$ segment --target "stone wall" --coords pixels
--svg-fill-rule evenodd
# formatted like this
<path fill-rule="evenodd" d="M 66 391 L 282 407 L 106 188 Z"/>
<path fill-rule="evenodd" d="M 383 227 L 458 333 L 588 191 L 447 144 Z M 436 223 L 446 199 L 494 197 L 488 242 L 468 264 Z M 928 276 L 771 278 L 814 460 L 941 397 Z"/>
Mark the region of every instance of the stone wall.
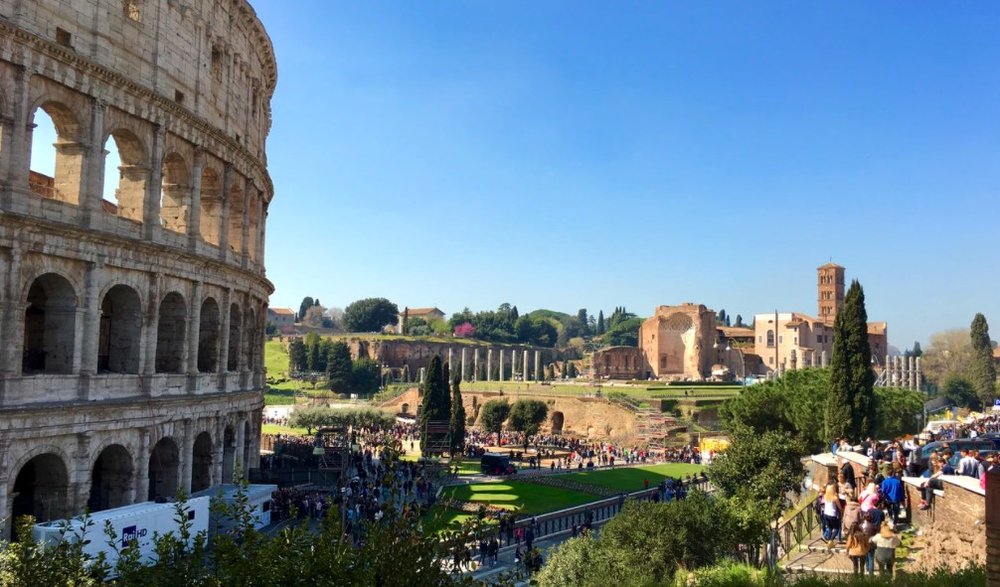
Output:
<path fill-rule="evenodd" d="M 714 347 L 717 339 L 716 314 L 703 305 L 686 303 L 679 306 L 658 306 L 654 315 L 641 324 L 639 335 L 639 344 L 646 363 L 643 370 L 660 379 L 703 380 L 711 376 L 711 366 L 719 355 Z"/>
<path fill-rule="evenodd" d="M 591 376 L 595 378 L 614 379 L 645 379 L 647 375 L 646 368 L 646 363 L 641 350 L 637 347 L 618 346 L 601 349 L 593 353 L 591 359 Z"/>
<path fill-rule="evenodd" d="M 916 570 L 932 571 L 941 567 L 955 569 L 972 564 L 986 565 L 987 561 L 986 552 L 986 499 L 978 489 L 978 480 L 968 478 L 956 479 L 943 478 L 944 483 L 943 495 L 936 495 L 931 509 L 919 510 L 921 495 L 915 479 L 907 479 L 905 484 L 910 513 L 913 517 L 913 524 L 922 530 L 915 541 L 916 560 L 912 568 Z M 976 487 L 972 489 L 959 485 L 958 480 L 967 484 L 970 480 Z"/>

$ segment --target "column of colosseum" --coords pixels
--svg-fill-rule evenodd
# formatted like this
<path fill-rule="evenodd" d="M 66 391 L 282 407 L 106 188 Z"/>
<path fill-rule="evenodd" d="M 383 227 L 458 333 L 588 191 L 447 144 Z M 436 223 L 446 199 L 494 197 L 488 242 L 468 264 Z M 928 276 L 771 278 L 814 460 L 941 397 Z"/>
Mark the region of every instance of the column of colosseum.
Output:
<path fill-rule="evenodd" d="M 0 341 L 0 502 L 8 533 L 13 515 L 31 514 L 43 520 L 175 495 L 177 489 L 195 491 L 233 480 L 234 470 L 256 466 L 264 383 L 263 336 L 267 300 L 273 288 L 263 272 L 266 211 L 274 193 L 264 157 L 277 70 L 269 37 L 246 0 L 203 0 L 189 4 L 168 0 L 93 0 L 89 2 L 0 0 Z M 46 150 L 52 163 L 49 173 L 32 165 Z M 40 139 L 44 124 L 54 128 L 53 146 Z M 108 154 L 116 150 L 121 166 L 109 169 Z M 108 199 L 105 184 L 117 185 Z"/>

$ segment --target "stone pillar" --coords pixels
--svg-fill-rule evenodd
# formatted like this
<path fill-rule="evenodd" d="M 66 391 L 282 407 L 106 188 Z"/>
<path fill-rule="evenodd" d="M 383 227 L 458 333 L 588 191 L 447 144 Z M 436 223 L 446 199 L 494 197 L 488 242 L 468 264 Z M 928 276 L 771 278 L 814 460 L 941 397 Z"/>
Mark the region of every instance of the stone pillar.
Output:
<path fill-rule="evenodd" d="M 200 225 L 201 221 L 201 191 L 204 162 L 204 151 L 200 148 L 195 148 L 192 167 L 190 205 L 186 230 L 188 237 L 188 248 L 194 252 L 197 248 L 197 244 L 201 239 Z"/>
<path fill-rule="evenodd" d="M 480 371 L 479 366 L 479 349 L 477 346 L 473 351 L 473 370 L 472 381 L 476 382 L 478 379 Z"/>
<path fill-rule="evenodd" d="M 235 458 L 234 460 L 238 467 L 244 477 L 248 476 L 247 468 L 247 464 L 243 462 L 244 458 L 244 448 L 246 440 L 245 434 L 244 415 L 241 414 L 236 426 L 235 442 L 236 442 Z M 234 482 L 236 479 L 235 474 L 234 476 Z"/>
<path fill-rule="evenodd" d="M 80 399 L 86 401 L 89 385 L 84 384 L 88 377 L 93 376 L 97 371 L 97 356 L 99 344 L 101 305 L 98 274 L 100 268 L 94 263 L 88 263 L 84 278 L 85 287 L 82 310 L 78 311 L 79 316 L 77 336 L 74 342 L 74 351 L 73 372 L 80 373 L 83 378 L 79 387 Z"/>
<path fill-rule="evenodd" d="M 189 305 L 188 316 L 186 327 L 186 332 L 188 341 L 187 345 L 186 360 L 187 371 L 191 378 L 189 385 L 189 392 L 193 392 L 196 384 L 198 373 L 198 352 L 200 328 L 200 314 L 203 292 L 203 286 L 202 282 L 195 282 L 192 290 L 191 297 L 188 301 Z"/>
<path fill-rule="evenodd" d="M 78 185 L 78 203 L 82 210 L 81 221 L 84 226 L 90 227 L 94 226 L 102 212 L 103 187 L 105 171 L 105 164 L 108 151 L 104 149 L 104 118 L 106 103 L 100 100 L 94 99 L 91 105 L 91 113 L 89 145 L 86 151 L 86 158 L 83 162 Z M 57 151 L 61 151 L 63 147 L 57 146 Z M 60 170 L 57 163 L 56 175 Z"/>
<path fill-rule="evenodd" d="M 146 184 L 145 197 L 143 212 L 143 235 L 147 240 L 151 240 L 161 231 L 160 214 L 160 199 L 162 187 L 162 164 L 165 129 L 159 125 L 155 125 L 152 143 L 150 147 L 150 157 L 149 161 L 150 167 Z"/>
<path fill-rule="evenodd" d="M 526 384 L 529 380 L 529 352 L 526 348 L 523 352 L 522 363 L 522 379 Z"/>
<path fill-rule="evenodd" d="M 453 354 L 452 349 L 450 346 L 447 351 L 447 363 L 450 375 L 453 368 Z M 450 386 L 450 381 L 449 384 Z"/>
<path fill-rule="evenodd" d="M 26 302 L 22 297 L 21 286 L 21 272 L 22 256 L 20 245 L 15 242 L 14 248 L 10 249 L 9 264 L 5 277 L 6 281 L 2 291 L 5 302 L 0 305 L 3 312 L 3 318 L 0 324 L 0 339 L 7 341 L 16 341 L 23 340 L 23 324 Z M 0 345 L 0 381 L 12 375 L 20 372 L 23 348 L 21 344 L 8 344 Z"/>
<path fill-rule="evenodd" d="M 828 355 L 826 349 L 822 350 L 820 356 L 821 366 L 825 368 L 826 367 L 828 366 Z"/>
<path fill-rule="evenodd" d="M 229 248 L 229 236 L 230 216 L 232 203 L 231 194 L 231 190 L 233 182 L 233 168 L 231 163 L 226 163 L 223 171 L 221 195 L 221 209 L 219 223 L 218 245 L 219 249 L 219 259 L 225 262 L 228 258 Z"/>
<path fill-rule="evenodd" d="M 3 188 L 3 199 L 0 199 L 1 209 L 10 209 L 8 198 L 13 187 L 28 192 L 28 174 L 30 166 L 30 156 L 32 145 L 31 138 L 33 125 L 28 122 L 29 94 L 29 87 L 28 80 L 31 74 L 22 67 L 15 67 L 14 86 L 8 95 L 11 117 L 10 134 L 4 133 L 3 138 L 4 143 L 3 148 L 6 166 L 5 170 L 9 179 L 9 185 Z"/>
<path fill-rule="evenodd" d="M 461 350 L 461 374 L 460 378 L 463 382 L 468 380 L 467 377 L 467 350 L 464 346 Z"/>
<path fill-rule="evenodd" d="M 921 392 L 923 385 L 922 372 L 921 359 L 919 356 L 915 358 L 916 384 L 916 389 Z"/>
<path fill-rule="evenodd" d="M 487 351 L 486 362 L 486 368 L 487 374 L 486 378 L 487 382 L 491 382 L 492 380 L 493 349 L 488 347 Z"/>
<path fill-rule="evenodd" d="M 76 433 L 76 444 L 71 463 L 66 463 L 69 467 L 68 471 L 70 492 L 67 498 L 73 512 L 81 512 L 86 508 L 89 498 L 92 481 L 92 462 L 90 452 L 92 432 Z"/>
<path fill-rule="evenodd" d="M 134 462 L 135 472 L 135 481 L 134 491 L 131 497 L 130 503 L 142 502 L 148 500 L 149 488 L 149 479 L 148 475 L 150 452 L 150 431 L 147 427 L 139 430 L 138 434 L 139 438 Z"/>
<path fill-rule="evenodd" d="M 252 184 L 248 178 L 244 178 L 243 192 L 244 202 L 243 206 L 241 223 L 241 243 L 240 247 L 241 257 L 240 262 L 242 267 L 246 268 L 250 257 L 248 246 L 249 242 L 249 213 L 251 205 L 256 206 L 256 198 L 251 196 L 252 192 Z"/>
<path fill-rule="evenodd" d="M 180 477 L 179 484 L 186 494 L 190 495 L 192 478 L 194 431 L 194 423 L 189 419 L 185 419 L 182 426 L 179 422 L 175 424 L 175 432 L 180 427 L 183 435 L 180 448 L 181 452 L 180 457 Z"/>
<path fill-rule="evenodd" d="M 541 369 L 541 354 L 539 350 L 534 350 L 534 371 L 535 381 L 539 382 L 543 380 Z"/>
<path fill-rule="evenodd" d="M 211 486 L 216 486 L 222 484 L 224 476 L 223 468 L 224 464 L 224 444 L 225 436 L 224 431 L 225 427 L 221 417 L 214 416 L 212 426 L 212 435 L 213 445 L 212 449 Z"/>
<path fill-rule="evenodd" d="M 232 292 L 231 288 L 226 288 L 223 293 L 222 299 L 220 305 L 220 327 L 218 351 L 217 370 L 219 377 L 219 386 L 223 392 L 226 388 L 226 374 L 228 370 L 230 323 L 230 312 Z"/>
<path fill-rule="evenodd" d="M 158 274 L 150 274 L 148 279 L 149 283 L 147 302 L 141 316 L 140 353 L 139 373 L 143 376 L 142 383 L 144 396 L 151 392 L 151 378 L 155 373 L 155 361 L 158 327 L 158 316 L 160 296 L 160 280 Z"/>
<path fill-rule="evenodd" d="M 498 381 L 503 383 L 504 379 L 504 350 L 502 347 L 499 351 L 499 358 Z"/>

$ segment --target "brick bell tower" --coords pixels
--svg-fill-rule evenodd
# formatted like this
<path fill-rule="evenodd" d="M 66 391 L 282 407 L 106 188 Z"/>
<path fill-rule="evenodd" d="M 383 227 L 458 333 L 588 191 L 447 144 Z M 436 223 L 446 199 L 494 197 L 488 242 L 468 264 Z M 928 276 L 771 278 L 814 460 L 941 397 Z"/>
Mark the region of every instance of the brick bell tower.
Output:
<path fill-rule="evenodd" d="M 844 303 L 844 293 L 845 268 L 834 263 L 830 262 L 818 268 L 818 318 L 828 325 L 833 325 L 837 313 Z"/>

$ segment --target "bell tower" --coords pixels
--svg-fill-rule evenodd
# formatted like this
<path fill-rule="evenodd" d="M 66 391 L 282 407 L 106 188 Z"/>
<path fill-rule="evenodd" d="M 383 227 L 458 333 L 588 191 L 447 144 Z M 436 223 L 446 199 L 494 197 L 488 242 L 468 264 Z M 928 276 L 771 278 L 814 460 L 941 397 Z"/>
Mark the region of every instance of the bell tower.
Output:
<path fill-rule="evenodd" d="M 844 288 L 845 268 L 831 262 L 818 268 L 818 318 L 828 325 L 833 325 L 837 313 L 844 303 Z"/>

